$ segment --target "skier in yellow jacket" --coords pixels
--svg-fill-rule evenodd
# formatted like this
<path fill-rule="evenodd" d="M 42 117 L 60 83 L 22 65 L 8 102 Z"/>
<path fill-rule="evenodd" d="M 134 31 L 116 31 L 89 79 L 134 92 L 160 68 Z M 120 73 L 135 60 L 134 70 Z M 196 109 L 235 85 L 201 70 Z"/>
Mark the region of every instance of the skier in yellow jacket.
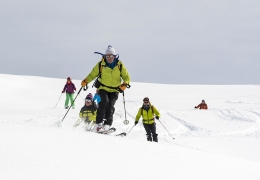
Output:
<path fill-rule="evenodd" d="M 118 98 L 119 92 L 123 92 L 130 83 L 130 77 L 126 68 L 122 62 L 118 59 L 114 48 L 109 45 L 101 61 L 97 63 L 90 73 L 86 78 L 82 80 L 81 85 L 83 87 L 85 86 L 93 80 L 98 77 L 98 81 L 95 82 L 95 86 L 98 90 L 101 100 L 98 107 L 97 113 L 96 124 L 94 128 L 94 132 L 108 131 L 113 122 L 113 115 L 115 110 L 114 106 Z M 107 119 L 106 120 L 103 125 L 103 119 Z"/>
<path fill-rule="evenodd" d="M 81 109 L 79 115 L 79 117 L 83 119 L 83 120 L 87 122 L 85 123 L 90 123 L 90 121 L 94 121 L 94 122 L 96 121 L 96 117 L 97 107 L 94 101 L 93 100 L 93 96 L 90 92 L 85 99 L 85 104 Z"/>
<path fill-rule="evenodd" d="M 85 99 L 85 104 L 81 109 L 79 115 L 80 118 L 78 119 L 74 125 L 74 127 L 76 127 L 80 125 L 83 121 L 85 123 L 85 127 L 86 131 L 90 131 L 95 123 L 96 119 L 97 108 L 96 104 L 93 100 L 93 96 L 90 92 Z"/>
<path fill-rule="evenodd" d="M 156 124 L 154 120 L 155 117 L 158 121 L 160 117 L 160 114 L 156 108 L 152 105 L 151 104 L 148 97 L 145 97 L 143 100 L 143 104 L 141 108 L 139 110 L 136 116 L 135 121 L 135 125 L 137 124 L 141 116 L 142 116 L 143 120 L 143 125 L 146 131 L 147 139 L 148 141 L 152 141 L 158 142 L 158 135 L 156 132 Z"/>

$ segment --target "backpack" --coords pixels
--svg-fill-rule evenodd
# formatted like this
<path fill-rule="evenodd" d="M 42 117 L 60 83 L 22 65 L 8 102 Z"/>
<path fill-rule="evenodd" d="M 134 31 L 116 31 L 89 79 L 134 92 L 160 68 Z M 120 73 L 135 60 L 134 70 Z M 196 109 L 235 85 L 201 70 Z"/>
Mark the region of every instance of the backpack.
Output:
<path fill-rule="evenodd" d="M 151 109 L 153 114 L 154 114 L 154 109 L 153 105 L 151 105 Z M 139 108 L 141 109 L 141 114 L 143 117 L 143 107 Z"/>

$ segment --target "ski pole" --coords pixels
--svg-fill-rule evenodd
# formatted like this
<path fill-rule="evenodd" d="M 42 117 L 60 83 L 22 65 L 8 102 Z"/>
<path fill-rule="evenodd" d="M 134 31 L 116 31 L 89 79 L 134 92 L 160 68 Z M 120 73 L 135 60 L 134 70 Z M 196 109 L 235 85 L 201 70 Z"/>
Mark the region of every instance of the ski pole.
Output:
<path fill-rule="evenodd" d="M 62 92 L 54 108 L 55 109 L 63 93 Z"/>
<path fill-rule="evenodd" d="M 72 103 L 73 105 L 77 97 L 81 91 L 83 87 L 81 87 L 73 101 L 70 106 L 63 118 L 62 121 L 63 121 L 70 109 L 72 105 Z M 88 87 L 87 85 L 85 89 L 84 87 L 84 91 L 85 91 L 89 88 Z"/>
<path fill-rule="evenodd" d="M 128 135 L 131 131 L 135 125 L 132 126 L 132 127 L 126 135 Z"/>
<path fill-rule="evenodd" d="M 126 125 L 130 123 L 128 122 L 130 121 L 126 120 L 126 111 L 125 104 L 124 91 L 123 92 L 123 100 L 124 108 L 125 116 L 125 120 L 122 122 Z"/>
<path fill-rule="evenodd" d="M 173 139 L 174 140 L 175 139 L 169 132 L 159 119 L 158 120 L 166 130 L 170 135 Z"/>

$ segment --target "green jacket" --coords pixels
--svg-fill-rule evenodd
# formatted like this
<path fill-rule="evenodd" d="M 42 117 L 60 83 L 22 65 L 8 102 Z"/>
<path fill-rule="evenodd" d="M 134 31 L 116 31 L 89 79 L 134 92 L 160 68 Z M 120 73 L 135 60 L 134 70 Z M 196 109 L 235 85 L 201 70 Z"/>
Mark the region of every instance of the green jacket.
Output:
<path fill-rule="evenodd" d="M 143 120 L 143 124 L 153 124 L 154 122 L 154 116 L 159 116 L 160 118 L 160 113 L 158 111 L 154 106 L 150 104 L 150 109 L 149 107 L 148 111 L 144 109 L 143 110 L 143 106 L 140 108 L 136 116 L 135 121 L 137 121 L 137 123 L 142 115 Z"/>
<path fill-rule="evenodd" d="M 112 69 L 106 66 L 106 63 L 103 59 L 101 63 L 102 68 L 101 72 L 101 76 L 99 79 L 99 81 L 103 84 L 107 86 L 114 87 L 119 87 L 122 82 L 121 77 L 123 80 L 123 82 L 125 82 L 128 84 L 130 84 L 130 77 L 128 72 L 123 63 L 119 60 L 118 59 L 118 64 Z M 87 82 L 89 83 L 96 78 L 99 74 L 99 63 L 101 62 L 98 62 L 87 77 L 86 78 Z M 109 92 L 119 92 L 115 89 L 109 88 L 104 86 L 100 86 L 99 90 L 102 89 L 103 89 Z M 119 67 L 121 64 L 121 73 Z"/>

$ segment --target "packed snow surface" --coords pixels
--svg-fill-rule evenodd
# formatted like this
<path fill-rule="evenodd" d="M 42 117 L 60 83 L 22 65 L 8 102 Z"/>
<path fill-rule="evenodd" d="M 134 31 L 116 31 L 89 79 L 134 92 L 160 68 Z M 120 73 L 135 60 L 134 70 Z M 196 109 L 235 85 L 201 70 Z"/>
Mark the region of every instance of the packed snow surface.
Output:
<path fill-rule="evenodd" d="M 124 98 L 120 93 L 116 106 L 113 125 L 117 130 L 114 134 L 104 135 L 85 131 L 84 123 L 77 127 L 72 127 L 78 119 L 79 112 L 84 103 L 84 99 L 89 92 L 94 94 L 95 90 L 90 85 L 88 90 L 79 92 L 81 80 L 72 80 L 77 88 L 76 108 L 69 111 L 66 117 L 62 120 L 67 111 L 64 107 L 65 97 L 61 92 L 67 79 L 59 79 L 39 77 L 0 74 L 1 87 L 0 120 L 0 180 L 71 180 L 102 179 L 111 180 L 156 179 L 208 180 L 260 180 L 260 86 L 256 85 L 176 85 L 137 83 L 131 83 L 131 88 L 126 90 Z M 138 109 L 142 106 L 142 101 L 145 96 L 150 98 L 151 103 L 160 111 L 161 115 L 160 121 L 156 121 L 159 143 L 147 142 L 145 132 L 141 121 L 132 129 Z M 208 105 L 209 110 L 199 110 L 194 108 L 203 98 Z M 128 135 L 124 137 L 113 136 L 125 131 Z M 128 125 L 122 124 L 125 119 L 130 120 Z M 124 108 L 124 100 L 125 98 L 126 118 Z"/>

